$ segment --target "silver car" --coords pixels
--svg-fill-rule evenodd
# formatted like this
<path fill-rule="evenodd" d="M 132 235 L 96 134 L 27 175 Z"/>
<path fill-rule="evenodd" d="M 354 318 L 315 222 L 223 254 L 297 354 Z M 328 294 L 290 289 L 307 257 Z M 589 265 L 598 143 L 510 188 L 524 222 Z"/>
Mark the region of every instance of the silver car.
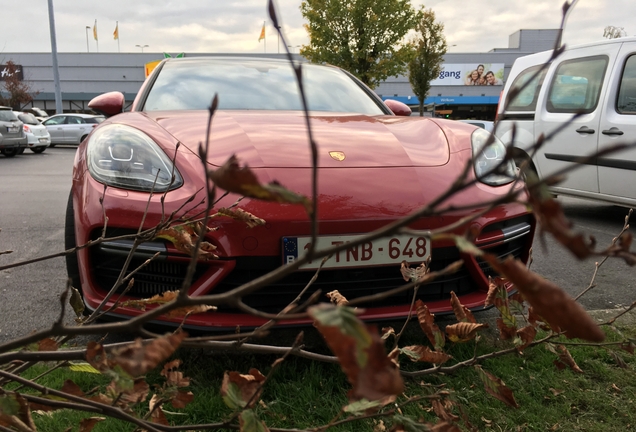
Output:
<path fill-rule="evenodd" d="M 49 132 L 51 139 L 50 147 L 54 147 L 58 144 L 74 144 L 79 145 L 94 128 L 105 119 L 104 116 L 85 114 L 73 114 L 69 113 L 55 115 L 50 117 L 43 122 Z"/>
<path fill-rule="evenodd" d="M 51 137 L 46 127 L 40 123 L 40 122 L 32 113 L 18 113 L 18 119 L 23 122 L 23 128 L 27 138 L 27 146 L 33 153 L 41 153 L 51 144 Z"/>
<path fill-rule="evenodd" d="M 25 148 L 27 144 L 27 138 L 23 130 L 23 124 L 10 107 L 0 107 L 0 132 L 2 135 L 2 139 L 0 143 L 0 152 L 7 157 L 12 157 L 19 153 L 21 149 Z"/>

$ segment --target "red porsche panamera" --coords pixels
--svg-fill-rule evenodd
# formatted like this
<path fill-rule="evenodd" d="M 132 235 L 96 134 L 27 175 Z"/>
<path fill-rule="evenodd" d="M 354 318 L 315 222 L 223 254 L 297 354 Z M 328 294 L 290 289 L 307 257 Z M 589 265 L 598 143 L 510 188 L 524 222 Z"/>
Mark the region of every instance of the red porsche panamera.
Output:
<path fill-rule="evenodd" d="M 292 191 L 311 196 L 311 154 L 298 87 L 290 63 L 278 60 L 233 57 L 168 59 L 159 65 L 140 90 L 130 112 L 122 112 L 123 94 L 110 93 L 94 99 L 89 106 L 111 117 L 95 128 L 77 150 L 67 216 L 66 246 L 82 245 L 101 236 L 107 216 L 107 238 L 137 232 L 142 222 L 147 229 L 177 209 L 186 208 L 189 214 L 201 213 L 206 179 L 198 147 L 205 139 L 211 98 L 218 93 L 219 106 L 212 123 L 207 164 L 210 168 L 220 167 L 233 154 L 253 171 L 262 184 L 276 180 Z M 382 227 L 424 206 L 452 184 L 467 163 L 475 165 L 468 178 L 481 180 L 443 203 L 446 209 L 491 201 L 522 185 L 513 183 L 515 168 L 512 162 L 503 173 L 484 175 L 501 161 L 506 149 L 498 139 L 484 150 L 488 133 L 465 123 L 395 115 L 377 95 L 345 71 L 333 67 L 303 64 L 303 82 L 310 111 L 310 121 L 319 152 L 318 210 L 320 247 L 338 244 Z M 454 291 L 467 308 L 482 309 L 492 269 L 479 259 L 460 253 L 452 243 L 433 242 L 423 236 L 398 235 L 365 243 L 334 255 L 324 266 L 310 292 L 337 290 L 349 299 L 384 291 L 404 284 L 399 265 L 404 259 L 414 266 L 431 257 L 430 269 L 437 270 L 463 258 L 463 269 L 419 288 L 418 295 L 433 313 L 450 312 L 450 291 Z M 215 246 L 218 259 L 198 262 L 190 292 L 191 296 L 227 292 L 298 258 L 310 240 L 311 222 L 302 206 L 243 199 L 238 207 L 265 220 L 265 224 L 251 228 L 231 218 L 214 218 L 209 225 L 219 228 L 206 234 L 205 240 Z M 526 262 L 534 231 L 534 219 L 523 204 L 509 203 L 480 215 L 480 208 L 451 212 L 419 219 L 409 226 L 415 229 L 441 228 L 473 213 L 470 230 L 477 234 L 475 245 L 503 257 L 510 254 Z M 67 257 L 68 274 L 81 289 L 87 309 L 96 309 L 113 286 L 132 247 L 132 240 L 109 240 Z M 159 238 L 142 244 L 132 255 L 131 270 L 156 253 L 160 255 L 135 275 L 133 287 L 124 294 L 123 287 L 105 305 L 112 306 L 116 299 L 140 299 L 180 288 L 190 258 L 168 242 Z M 289 304 L 310 281 L 316 262 L 242 299 L 257 310 L 277 312 Z M 187 326 L 211 329 L 258 326 L 265 321 L 220 304 L 217 311 L 188 316 Z M 362 318 L 370 320 L 390 319 L 407 316 L 413 291 L 366 305 Z M 138 309 L 119 306 L 109 314 L 121 318 L 141 314 Z M 215 207 L 228 207 L 240 197 L 229 193 Z M 287 320 L 282 325 L 296 325 L 308 322 Z M 181 323 L 181 318 L 161 318 L 166 322 Z M 189 206 L 182 207 L 193 195 L 197 197 Z"/>

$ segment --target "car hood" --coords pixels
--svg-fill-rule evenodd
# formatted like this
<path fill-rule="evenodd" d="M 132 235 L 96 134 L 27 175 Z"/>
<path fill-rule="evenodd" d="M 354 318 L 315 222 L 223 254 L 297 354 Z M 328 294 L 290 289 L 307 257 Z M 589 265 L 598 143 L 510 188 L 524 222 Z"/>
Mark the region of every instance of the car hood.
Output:
<path fill-rule="evenodd" d="M 449 159 L 449 145 L 445 133 L 436 122 L 423 118 L 330 113 L 312 114 L 310 118 L 313 136 L 318 148 L 318 164 L 322 167 L 420 167 L 445 165 Z M 254 168 L 302 168 L 311 166 L 311 155 L 305 117 L 302 112 L 234 111 L 220 111 L 215 114 L 212 124 L 208 162 L 217 166 L 222 165 L 231 154 L 236 154 L 240 160 Z M 209 113 L 188 111 L 175 113 L 151 112 L 145 114 L 197 155 L 199 144 L 205 141 Z"/>

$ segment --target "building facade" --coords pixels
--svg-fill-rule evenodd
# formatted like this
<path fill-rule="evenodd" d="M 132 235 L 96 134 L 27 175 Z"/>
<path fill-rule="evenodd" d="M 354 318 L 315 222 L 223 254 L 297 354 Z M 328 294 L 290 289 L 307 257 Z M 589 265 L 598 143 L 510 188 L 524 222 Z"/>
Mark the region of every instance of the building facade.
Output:
<path fill-rule="evenodd" d="M 509 48 L 494 49 L 486 53 L 450 53 L 445 55 L 445 76 L 433 82 L 426 105 L 453 118 L 493 119 L 503 84 L 515 59 L 521 56 L 552 48 L 560 30 L 520 30 L 509 36 Z M 126 105 L 130 106 L 145 79 L 145 64 L 164 58 L 164 53 L 58 53 L 58 61 L 63 111 L 68 112 L 80 112 L 88 110 L 88 102 L 97 95 L 111 91 L 120 91 L 125 95 Z M 0 59 L 0 82 L 3 78 L 2 69 L 7 61 L 11 61 L 20 68 L 22 78 L 36 95 L 33 101 L 21 108 L 36 107 L 41 108 L 52 114 L 55 110 L 55 97 L 51 53 L 3 53 Z M 418 98 L 414 95 L 407 76 L 399 76 L 382 82 L 375 90 L 383 99 L 397 99 L 413 107 L 418 106 Z M 488 67 L 496 69 L 497 81 L 496 85 L 466 85 L 467 76 L 480 65 L 484 65 L 483 75 L 488 72 Z M 184 56 L 236 56 L 245 54 L 223 54 L 188 53 Z M 284 58 L 285 54 L 249 54 L 255 57 Z"/>

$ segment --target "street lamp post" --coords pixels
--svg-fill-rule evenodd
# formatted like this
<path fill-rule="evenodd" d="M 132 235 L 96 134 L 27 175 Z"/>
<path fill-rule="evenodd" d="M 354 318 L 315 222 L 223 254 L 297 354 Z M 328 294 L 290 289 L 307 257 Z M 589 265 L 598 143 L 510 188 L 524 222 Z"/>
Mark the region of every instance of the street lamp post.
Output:
<path fill-rule="evenodd" d="M 86 40 L 87 48 L 87 52 L 89 52 L 89 33 L 88 33 L 91 28 L 90 26 L 86 26 Z"/>
<path fill-rule="evenodd" d="M 144 48 L 149 47 L 149 45 L 134 45 L 137 47 L 141 48 L 141 52 L 143 53 L 144 52 Z"/>

